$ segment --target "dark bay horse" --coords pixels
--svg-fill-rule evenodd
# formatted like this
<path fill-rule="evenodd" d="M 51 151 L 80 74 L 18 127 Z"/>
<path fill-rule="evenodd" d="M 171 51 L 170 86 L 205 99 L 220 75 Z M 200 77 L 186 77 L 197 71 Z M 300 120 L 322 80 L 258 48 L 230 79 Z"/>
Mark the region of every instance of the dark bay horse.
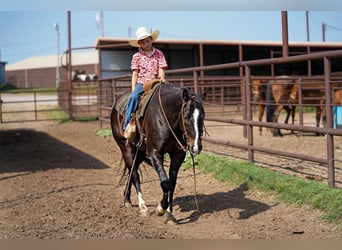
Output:
<path fill-rule="evenodd" d="M 258 103 L 258 119 L 260 123 L 262 121 L 265 110 L 266 109 L 268 110 L 266 120 L 268 122 L 272 122 L 273 120 L 274 107 L 276 102 L 278 102 L 279 95 L 273 96 L 272 92 L 271 91 L 273 80 L 262 80 L 256 79 L 258 80 L 252 80 L 252 87 L 253 101 Z M 295 114 L 295 106 L 291 106 L 285 105 L 281 107 L 287 112 L 287 114 L 284 123 L 288 123 L 289 118 L 291 114 L 292 120 L 292 124 L 294 124 Z M 262 135 L 262 128 L 260 125 L 259 130 L 259 134 Z"/>
<path fill-rule="evenodd" d="M 291 79 L 286 76 L 283 76 L 279 79 L 274 80 L 271 84 L 272 85 L 270 89 L 272 91 L 272 95 L 275 101 L 275 109 L 267 111 L 269 116 L 273 116 L 272 122 L 277 122 L 281 111 L 286 105 L 290 105 L 294 108 L 299 105 L 298 100 L 298 91 L 299 86 L 294 79 Z M 325 115 L 324 100 L 325 94 L 323 86 L 323 82 L 307 82 L 302 85 L 302 95 L 303 99 L 301 105 L 308 107 L 315 107 L 316 111 L 316 127 L 319 127 L 320 121 L 322 116 L 323 127 L 325 124 L 326 117 Z M 283 136 L 279 129 L 271 129 L 274 136 Z"/>
<path fill-rule="evenodd" d="M 149 216 L 149 212 L 142 195 L 140 184 L 140 179 L 138 170 L 140 163 L 145 162 L 152 166 L 156 171 L 160 179 L 160 184 L 162 191 L 162 198 L 157 208 L 157 214 L 161 216 L 166 213 L 166 221 L 177 222 L 172 214 L 173 210 L 173 197 L 178 173 L 179 169 L 185 158 L 187 150 L 192 154 L 199 154 L 202 149 L 202 138 L 205 114 L 201 98 L 191 91 L 185 88 L 178 87 L 170 83 L 164 83 L 159 85 L 149 101 L 149 105 L 145 109 L 144 115 L 137 120 L 137 130 L 136 143 L 127 142 L 123 135 L 122 127 L 124 115 L 117 111 L 114 104 L 111 115 L 111 125 L 113 136 L 121 151 L 126 168 L 131 175 L 128 178 L 127 188 L 124 194 L 124 202 L 126 207 L 131 207 L 131 188 L 133 184 L 137 192 L 140 211 L 144 216 Z M 167 174 L 164 168 L 164 155 L 168 153 L 170 160 L 169 173 Z"/>

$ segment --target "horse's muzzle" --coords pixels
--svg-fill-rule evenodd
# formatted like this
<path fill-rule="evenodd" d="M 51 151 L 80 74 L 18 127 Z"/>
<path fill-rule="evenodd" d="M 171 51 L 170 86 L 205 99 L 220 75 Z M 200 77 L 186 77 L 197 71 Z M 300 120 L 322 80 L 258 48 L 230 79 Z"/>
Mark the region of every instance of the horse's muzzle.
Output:
<path fill-rule="evenodd" d="M 258 94 L 253 94 L 253 102 L 258 102 L 260 98 L 259 94 L 257 93 Z"/>
<path fill-rule="evenodd" d="M 198 144 L 200 145 L 193 145 L 189 147 L 190 152 L 193 154 L 199 154 L 201 152 L 202 148 L 202 144 Z"/>

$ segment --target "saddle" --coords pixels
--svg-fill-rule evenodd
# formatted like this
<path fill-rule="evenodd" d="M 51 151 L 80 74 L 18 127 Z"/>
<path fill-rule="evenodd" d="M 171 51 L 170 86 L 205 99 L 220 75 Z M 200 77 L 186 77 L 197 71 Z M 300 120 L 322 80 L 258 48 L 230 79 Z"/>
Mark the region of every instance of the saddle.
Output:
<path fill-rule="evenodd" d="M 134 144 L 139 145 L 141 145 L 143 140 L 143 133 L 142 128 L 140 123 L 140 119 L 144 116 L 145 111 L 148 105 L 151 98 L 157 89 L 161 82 L 157 79 L 153 79 L 143 84 L 144 93 L 143 94 L 140 98 L 140 100 L 138 108 L 135 112 L 131 114 L 131 118 L 129 124 L 129 134 L 131 134 L 129 141 Z M 121 116 L 125 117 L 125 113 L 127 106 L 130 93 L 127 93 L 127 94 L 121 97 L 118 101 L 115 107 L 115 108 Z M 140 136 L 140 138 L 138 142 L 137 143 L 136 133 L 138 129 Z"/>

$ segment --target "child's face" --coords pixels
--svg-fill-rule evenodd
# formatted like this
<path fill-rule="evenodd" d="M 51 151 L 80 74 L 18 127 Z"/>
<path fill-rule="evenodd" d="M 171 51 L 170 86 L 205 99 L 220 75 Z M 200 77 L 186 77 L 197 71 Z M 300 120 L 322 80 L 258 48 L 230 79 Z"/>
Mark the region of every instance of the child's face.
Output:
<path fill-rule="evenodd" d="M 144 51 L 145 50 L 150 50 L 152 47 L 152 38 L 150 37 L 148 37 L 144 39 L 138 41 L 138 43 Z"/>

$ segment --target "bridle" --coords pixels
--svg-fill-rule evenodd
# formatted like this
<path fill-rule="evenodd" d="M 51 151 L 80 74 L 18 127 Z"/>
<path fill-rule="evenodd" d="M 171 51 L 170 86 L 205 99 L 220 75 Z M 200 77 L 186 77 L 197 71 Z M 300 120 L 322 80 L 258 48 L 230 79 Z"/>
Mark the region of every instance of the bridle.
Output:
<path fill-rule="evenodd" d="M 183 132 L 183 138 L 186 142 L 189 141 L 189 133 L 186 128 L 185 123 L 186 119 L 185 118 L 185 112 L 187 111 L 187 107 L 190 103 L 190 102 L 194 100 L 195 96 L 193 95 L 186 101 L 183 99 L 179 116 L 181 117 L 181 129 Z M 171 132 L 181 149 L 185 152 L 187 152 L 188 149 L 187 144 L 185 145 L 182 144 L 180 140 L 175 133 L 166 115 L 166 113 L 164 107 L 162 103 L 161 94 L 161 87 L 159 87 L 159 92 L 158 94 L 159 102 L 161 109 L 163 115 Z"/>

